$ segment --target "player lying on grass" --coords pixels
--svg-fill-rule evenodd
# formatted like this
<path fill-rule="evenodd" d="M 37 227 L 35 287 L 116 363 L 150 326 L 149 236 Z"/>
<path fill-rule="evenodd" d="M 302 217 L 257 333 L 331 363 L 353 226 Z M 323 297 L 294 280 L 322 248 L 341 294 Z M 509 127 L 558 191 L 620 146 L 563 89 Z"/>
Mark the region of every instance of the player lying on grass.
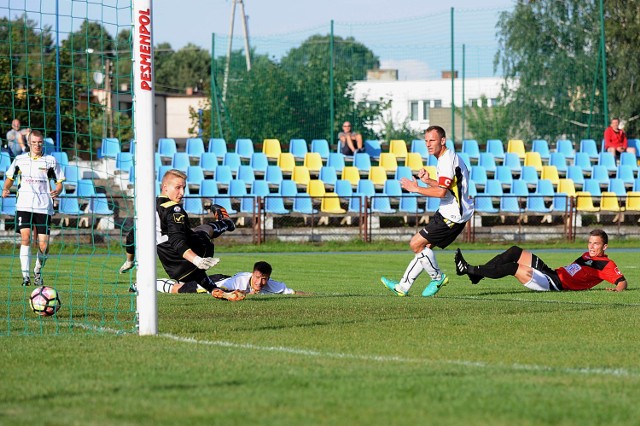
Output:
<path fill-rule="evenodd" d="M 285 295 L 296 294 L 306 294 L 287 287 L 285 283 L 271 279 L 272 267 L 270 264 L 264 261 L 259 261 L 254 264 L 253 272 L 241 272 L 231 276 L 219 274 L 209 276 L 209 279 L 213 282 L 216 287 L 215 292 L 235 293 L 239 292 L 243 294 L 281 294 Z M 196 281 L 185 282 L 181 282 L 169 279 L 157 279 L 157 291 L 165 293 L 195 293 L 203 291 Z M 218 297 L 227 299 L 227 297 Z"/>
<path fill-rule="evenodd" d="M 608 246 L 608 235 L 601 228 L 590 231 L 588 242 L 588 250 L 572 263 L 554 270 L 549 267 L 536 255 L 519 247 L 515 246 L 496 256 L 484 265 L 472 266 L 465 260 L 460 250 L 456 250 L 455 259 L 456 271 L 458 275 L 467 275 L 474 285 L 484 278 L 498 279 L 508 276 L 513 276 L 526 287 L 532 290 L 539 291 L 587 290 L 595 286 L 604 280 L 616 286 L 606 290 L 620 292 L 627 288 L 627 282 L 615 263 L 604 253 Z"/>
<path fill-rule="evenodd" d="M 215 297 L 233 300 L 244 298 L 237 295 L 221 295 L 219 291 L 213 292 L 216 288 L 214 284 L 209 278 L 205 271 L 216 265 L 220 259 L 212 257 L 214 253 L 214 245 L 212 240 L 226 231 L 234 231 L 235 225 L 223 207 L 213 208 L 216 221 L 191 229 L 188 216 L 181 203 L 184 196 L 186 184 L 186 174 L 176 169 L 171 169 L 163 176 L 161 186 L 161 195 L 156 198 L 157 236 L 156 247 L 158 256 L 167 274 L 174 280 L 181 282 L 195 282 Z M 127 236 L 127 260 L 121 268 L 121 273 L 133 267 L 134 240 L 133 233 L 129 233 L 131 237 Z"/>

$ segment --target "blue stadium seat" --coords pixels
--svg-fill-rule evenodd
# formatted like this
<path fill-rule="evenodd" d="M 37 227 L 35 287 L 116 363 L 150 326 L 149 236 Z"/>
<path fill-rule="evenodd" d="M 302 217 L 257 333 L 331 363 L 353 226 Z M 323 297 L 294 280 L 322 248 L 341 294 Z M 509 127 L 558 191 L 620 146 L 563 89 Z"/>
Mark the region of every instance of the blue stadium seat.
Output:
<path fill-rule="evenodd" d="M 189 188 L 191 193 L 198 193 L 202 181 L 205 177 L 203 169 L 199 166 L 189 166 L 186 171 L 187 177 L 186 183 Z"/>
<path fill-rule="evenodd" d="M 64 171 L 65 179 L 63 183 L 66 190 L 71 191 L 75 190 L 76 186 L 77 186 L 78 182 L 82 177 L 80 173 L 78 165 L 69 165 L 64 167 Z"/>
<path fill-rule="evenodd" d="M 186 172 L 188 167 L 190 166 L 190 160 L 188 154 L 184 152 L 175 152 L 172 158 L 171 164 L 172 168 L 180 170 Z"/>
<path fill-rule="evenodd" d="M 227 147 L 226 141 L 222 138 L 210 138 L 209 141 L 208 148 L 207 152 L 215 153 L 217 157 L 220 161 L 224 158 L 224 155 L 228 152 Z"/>
<path fill-rule="evenodd" d="M 352 196 L 353 194 L 353 189 L 350 181 L 339 179 L 341 180 L 337 180 L 334 189 L 334 191 L 339 197 L 344 198 L 348 198 Z"/>
<path fill-rule="evenodd" d="M 525 197 L 529 195 L 529 186 L 528 182 L 522 179 L 515 179 L 512 184 L 511 191 L 508 193 L 515 196 L 520 196 Z M 537 182 L 536 184 L 536 189 L 537 187 Z"/>
<path fill-rule="evenodd" d="M 425 208 L 426 206 L 426 211 L 430 212 L 434 212 L 438 210 L 439 208 L 441 199 L 440 198 L 432 197 L 427 197 L 426 203 Z"/>
<path fill-rule="evenodd" d="M 76 216 L 80 216 L 85 213 L 80 209 L 78 197 L 74 196 L 60 196 L 58 199 L 58 209 L 59 213 L 63 215 Z"/>
<path fill-rule="evenodd" d="M 106 194 L 101 193 L 99 194 L 95 194 L 94 197 L 90 198 L 89 203 L 87 207 L 86 213 L 92 214 L 96 216 L 110 216 L 114 214 L 114 212 L 110 205 Z"/>
<path fill-rule="evenodd" d="M 513 181 L 513 176 L 511 170 L 508 166 L 497 166 L 496 168 L 495 179 L 499 180 L 502 184 L 503 189 L 510 189 Z"/>
<path fill-rule="evenodd" d="M 250 160 L 249 165 L 251 165 L 254 171 L 254 175 L 260 177 L 265 175 L 269 164 L 267 156 L 262 152 L 254 152 Z"/>
<path fill-rule="evenodd" d="M 185 150 L 189 157 L 198 161 L 200 157 L 205 151 L 204 143 L 201 138 L 187 138 L 186 143 Z"/>
<path fill-rule="evenodd" d="M 568 166 L 566 177 L 573 180 L 574 184 L 577 189 L 582 189 L 585 180 L 583 171 L 581 167 L 577 165 Z"/>
<path fill-rule="evenodd" d="M 379 140 L 365 140 L 364 143 L 365 152 L 372 158 L 376 160 L 379 159 L 380 155 L 382 151 L 381 145 Z"/>
<path fill-rule="evenodd" d="M 467 166 L 468 170 L 471 170 L 471 162 L 468 154 L 460 152 L 461 153 L 457 153 L 457 154 L 462 160 L 465 164 Z M 433 157 L 434 156 L 430 156 L 429 158 Z"/>
<path fill-rule="evenodd" d="M 410 152 L 414 152 L 420 154 L 423 160 L 428 161 L 430 155 L 428 152 L 425 141 L 422 139 L 415 139 L 413 140 L 412 140 Z"/>
<path fill-rule="evenodd" d="M 56 159 L 56 162 L 62 167 L 69 165 L 68 154 L 64 152 L 55 151 L 50 154 Z M 10 155 L 6 152 L 2 152 L 0 155 L 0 169 L 4 171 L 11 163 Z M 116 169 L 118 166 L 118 152 L 115 157 L 116 159 Z M 6 164 L 7 167 L 2 168 Z"/>
<path fill-rule="evenodd" d="M 330 151 L 329 145 L 326 139 L 312 139 L 311 144 L 310 152 L 318 152 L 325 161 L 329 157 Z"/>
<path fill-rule="evenodd" d="M 241 156 L 237 153 L 227 153 L 224 157 L 222 163 L 222 165 L 228 166 L 235 177 L 237 175 L 239 168 L 241 164 Z"/>
<path fill-rule="evenodd" d="M 616 175 L 614 176 L 618 179 L 621 179 L 628 188 L 632 188 L 635 180 L 635 174 L 631 166 L 620 164 L 617 169 Z"/>
<path fill-rule="evenodd" d="M 116 158 L 117 153 L 121 152 L 120 141 L 116 138 L 102 138 L 102 144 L 99 153 L 98 158 Z"/>
<path fill-rule="evenodd" d="M 199 195 L 203 198 L 203 202 L 205 205 L 209 205 L 214 202 L 214 200 L 219 194 L 217 183 L 215 180 L 205 179 L 201 183 L 199 190 Z"/>
<path fill-rule="evenodd" d="M 236 176 L 236 179 L 239 179 L 244 181 L 248 188 L 252 185 L 255 180 L 255 175 L 252 166 L 248 165 L 241 165 Z"/>
<path fill-rule="evenodd" d="M 485 186 L 483 194 L 498 198 L 503 195 L 503 188 L 502 184 L 499 180 L 495 179 L 488 179 Z"/>
<path fill-rule="evenodd" d="M 606 166 L 602 165 L 594 165 L 592 168 L 591 179 L 596 180 L 600 185 L 602 189 L 608 187 L 609 176 L 609 172 Z"/>
<path fill-rule="evenodd" d="M 395 173 L 394 178 L 394 179 L 399 180 L 403 178 L 411 179 L 413 177 L 412 172 L 412 171 L 409 167 L 405 166 L 398 166 Z"/>
<path fill-rule="evenodd" d="M 249 192 L 249 194 L 263 197 L 269 195 L 270 193 L 268 182 L 264 180 L 255 180 L 253 183 Z"/>
<path fill-rule="evenodd" d="M 231 168 L 226 165 L 220 165 L 216 167 L 214 174 L 214 179 L 217 183 L 218 187 L 227 187 L 233 178 L 233 174 Z"/>
<path fill-rule="evenodd" d="M 504 146 L 501 140 L 497 139 L 487 139 L 486 152 L 488 153 L 492 153 L 494 157 L 496 162 L 503 164 L 505 157 L 505 153 Z"/>
<path fill-rule="evenodd" d="M 116 154 L 115 167 L 114 172 L 115 174 L 128 173 L 130 169 L 133 165 L 133 155 L 129 152 L 120 152 Z M 59 153 L 64 155 L 65 157 L 67 153 Z M 68 159 L 67 164 L 68 166 Z"/>
<path fill-rule="evenodd" d="M 357 186 L 356 192 L 362 195 L 368 196 L 371 197 L 375 195 L 375 187 L 372 181 L 368 179 L 360 179 Z"/>
<path fill-rule="evenodd" d="M 0 198 L 0 205 L 1 203 L 0 211 L 0 215 L 7 217 L 14 217 L 16 212 L 16 203 L 17 199 L 16 199 L 15 195 L 11 195 L 4 198 Z"/>
<path fill-rule="evenodd" d="M 568 163 L 564 153 L 558 152 L 551 152 L 549 160 L 549 165 L 555 166 L 560 176 L 566 176 L 568 168 Z"/>
<path fill-rule="evenodd" d="M 636 157 L 633 153 L 629 152 L 624 152 L 619 155 L 621 156 L 620 157 L 619 164 L 622 165 L 630 167 L 632 171 L 636 174 L 637 174 L 639 170 Z"/>
<path fill-rule="evenodd" d="M 303 160 L 308 151 L 307 143 L 305 139 L 291 139 L 289 145 L 289 152 L 293 155 L 296 160 Z"/>
<path fill-rule="evenodd" d="M 76 196 L 80 198 L 91 198 L 97 194 L 93 180 L 89 179 L 79 179 L 77 183 L 76 192 Z"/>
<path fill-rule="evenodd" d="M 216 154 L 211 152 L 204 152 L 200 157 L 199 161 L 199 165 L 202 169 L 206 177 L 213 177 L 215 169 L 218 165 L 218 160 Z"/>
<path fill-rule="evenodd" d="M 596 141 L 592 139 L 584 139 L 580 141 L 579 152 L 588 154 L 589 158 L 594 162 L 598 160 L 599 154 L 597 146 Z"/>
<path fill-rule="evenodd" d="M 238 154 L 241 159 L 249 160 L 254 152 L 254 148 L 252 140 L 247 138 L 240 138 L 236 140 L 235 147 L 235 153 Z"/>
<path fill-rule="evenodd" d="M 499 213 L 499 209 L 495 208 L 493 205 L 492 198 L 488 196 L 482 194 L 478 194 L 474 199 L 475 205 L 475 211 L 479 213 L 494 214 Z"/>
<path fill-rule="evenodd" d="M 424 213 L 424 209 L 420 208 L 418 205 L 418 197 L 412 194 L 405 194 L 400 198 L 400 202 L 398 210 L 400 212 L 409 213 L 420 214 Z"/>
<path fill-rule="evenodd" d="M 574 165 L 580 167 L 583 172 L 583 174 L 590 175 L 592 168 L 592 163 L 588 153 L 581 152 L 577 152 L 574 159 Z"/>
<path fill-rule="evenodd" d="M 371 157 L 366 153 L 359 152 L 354 155 L 353 164 L 356 168 L 357 167 L 361 175 L 367 175 L 371 167 Z"/>
<path fill-rule="evenodd" d="M 523 166 L 520 179 L 525 180 L 523 181 L 527 182 L 528 187 L 533 189 L 537 188 L 537 185 L 539 178 L 536 168 L 533 166 Z"/>
<path fill-rule="evenodd" d="M 523 210 L 520 205 L 520 200 L 521 196 L 510 194 L 506 194 L 501 197 L 500 202 L 499 209 L 501 213 L 517 214 L 521 214 Z"/>
<path fill-rule="evenodd" d="M 281 168 L 276 165 L 269 165 L 266 170 L 265 179 L 268 183 L 270 187 L 278 188 L 280 184 L 283 180 L 283 174 Z"/>
<path fill-rule="evenodd" d="M 462 143 L 462 152 L 467 154 L 472 162 L 474 161 L 477 163 L 480 156 L 480 152 L 477 140 L 469 139 L 465 139 Z"/>
<path fill-rule="evenodd" d="M 609 180 L 609 184 L 607 190 L 607 191 L 612 192 L 619 196 L 623 196 L 626 197 L 627 191 L 627 189 L 625 183 L 622 179 L 616 178 L 612 178 Z"/>
<path fill-rule="evenodd" d="M 333 167 L 338 171 L 342 171 L 346 165 L 345 161 L 345 157 L 343 154 L 339 153 L 329 153 L 327 159 L 326 165 L 329 166 Z"/>
<path fill-rule="evenodd" d="M 533 194 L 526 198 L 526 208 L 527 213 L 550 214 L 553 210 L 551 206 L 547 206 L 543 197 L 537 194 Z"/>
<path fill-rule="evenodd" d="M 617 168 L 616 159 L 613 153 L 607 152 L 601 152 L 599 155 L 599 159 L 597 165 L 606 167 L 608 174 L 612 175 L 616 172 Z"/>
<path fill-rule="evenodd" d="M 55 143 L 53 139 L 49 137 L 45 137 L 47 138 L 44 138 L 44 142 L 43 151 L 45 155 L 48 155 L 56 151 L 56 147 Z M 98 158 L 100 158 L 100 151 L 98 151 Z"/>
<path fill-rule="evenodd" d="M 156 181 L 160 183 L 165 174 L 168 170 L 172 169 L 171 165 L 161 165 L 158 169 L 158 171 L 156 177 Z"/>
<path fill-rule="evenodd" d="M 213 199 L 213 203 L 221 206 L 225 208 L 230 215 L 236 214 L 237 212 L 233 207 L 231 201 L 231 197 L 228 195 L 218 195 Z"/>
<path fill-rule="evenodd" d="M 276 214 L 280 215 L 289 214 L 290 210 L 284 207 L 284 201 L 282 197 L 278 195 L 278 196 L 273 195 L 265 197 L 265 212 L 269 214 Z"/>
<path fill-rule="evenodd" d="M 484 152 L 485 153 L 480 153 L 479 162 L 478 160 L 478 165 L 484 167 L 487 175 L 489 177 L 495 176 L 496 170 L 496 162 L 494 157 L 492 153 L 488 153 Z"/>
<path fill-rule="evenodd" d="M 534 194 L 539 195 L 546 197 L 553 197 L 555 194 L 554 186 L 551 180 L 545 179 L 539 179 L 536 189 Z"/>
<path fill-rule="evenodd" d="M 177 151 L 177 146 L 175 140 L 171 138 L 160 138 L 158 141 L 158 147 L 157 151 L 160 155 L 161 159 L 165 159 L 172 160 L 174 155 Z"/>
<path fill-rule="evenodd" d="M 323 166 L 320 171 L 319 179 L 323 181 L 327 189 L 333 189 L 337 181 L 337 172 L 335 168 L 331 166 Z"/>
<path fill-rule="evenodd" d="M 472 166 L 470 175 L 470 179 L 475 183 L 477 189 L 484 191 L 485 186 L 487 182 L 488 178 L 486 170 L 483 166 Z"/>
<path fill-rule="evenodd" d="M 318 210 L 313 207 L 312 198 L 306 193 L 301 193 L 294 197 L 293 206 L 292 210 L 296 213 L 305 214 L 317 214 Z"/>
<path fill-rule="evenodd" d="M 520 158 L 517 153 L 513 153 L 507 152 L 505 155 L 504 165 L 510 168 L 512 172 L 512 174 L 516 175 L 520 175 L 522 171 L 522 163 Z"/>
<path fill-rule="evenodd" d="M 532 141 L 532 152 L 538 152 L 544 164 L 549 162 L 550 157 L 550 153 L 549 146 L 547 141 L 543 139 L 536 139 Z"/>
<path fill-rule="evenodd" d="M 397 211 L 391 207 L 390 198 L 385 195 L 377 195 L 372 198 L 372 206 L 371 211 L 374 213 L 388 214 L 392 214 Z"/>
<path fill-rule="evenodd" d="M 561 139 L 556 141 L 556 152 L 560 152 L 564 153 L 566 158 L 569 160 L 574 160 L 576 152 L 572 140 Z"/>
<path fill-rule="evenodd" d="M 601 183 L 597 180 L 591 178 L 587 178 L 584 183 L 583 190 L 584 192 L 588 192 L 589 193 L 593 196 L 597 196 L 597 197 L 601 196 L 602 191 L 601 187 Z M 606 188 L 608 188 L 608 179 L 606 185 L 605 189 Z"/>

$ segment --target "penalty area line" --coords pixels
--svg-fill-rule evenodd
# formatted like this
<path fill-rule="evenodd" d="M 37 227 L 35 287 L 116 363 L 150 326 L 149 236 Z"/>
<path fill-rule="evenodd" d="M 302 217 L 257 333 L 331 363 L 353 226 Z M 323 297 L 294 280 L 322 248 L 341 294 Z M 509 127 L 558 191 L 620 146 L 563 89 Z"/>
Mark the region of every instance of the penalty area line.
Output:
<path fill-rule="evenodd" d="M 343 359 L 362 361 L 405 363 L 422 363 L 443 364 L 473 368 L 484 369 L 494 368 L 517 371 L 532 372 L 574 374 L 592 376 L 597 375 L 604 376 L 630 378 L 640 378 L 640 374 L 623 368 L 575 367 L 558 367 L 528 364 L 506 364 L 477 361 L 454 360 L 411 358 L 399 356 L 369 355 L 363 355 L 335 352 L 328 352 L 281 346 L 265 346 L 225 341 L 209 341 L 163 333 L 157 336 L 179 342 L 235 349 L 247 349 L 253 351 L 277 352 L 312 357 Z"/>

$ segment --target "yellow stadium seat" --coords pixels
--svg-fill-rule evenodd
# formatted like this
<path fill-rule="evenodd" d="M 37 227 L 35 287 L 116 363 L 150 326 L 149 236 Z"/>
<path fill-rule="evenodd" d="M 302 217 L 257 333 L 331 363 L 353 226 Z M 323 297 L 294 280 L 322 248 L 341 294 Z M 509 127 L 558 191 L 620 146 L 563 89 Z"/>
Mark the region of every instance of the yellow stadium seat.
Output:
<path fill-rule="evenodd" d="M 541 177 L 541 179 L 547 179 L 551 181 L 554 186 L 558 187 L 560 179 L 559 174 L 559 173 L 556 166 L 550 165 L 544 165 L 546 166 L 542 166 Z"/>
<path fill-rule="evenodd" d="M 354 166 L 345 166 L 343 170 L 342 169 L 341 179 L 350 181 L 353 188 L 357 187 L 358 181 L 359 183 L 360 177 L 359 170 Z"/>
<path fill-rule="evenodd" d="M 291 179 L 296 182 L 297 186 L 307 187 L 311 179 L 309 170 L 304 166 L 295 166 L 292 172 Z"/>
<path fill-rule="evenodd" d="M 391 153 L 380 153 L 379 165 L 385 169 L 388 174 L 395 174 L 398 166 L 397 160 L 395 155 Z"/>
<path fill-rule="evenodd" d="M 277 164 L 280 168 L 284 174 L 290 175 L 293 171 L 293 170 L 296 165 L 294 156 L 290 153 L 281 153 L 278 158 Z"/>
<path fill-rule="evenodd" d="M 406 142 L 403 140 L 390 140 L 390 145 L 389 152 L 393 154 L 398 158 L 406 158 L 408 151 Z"/>
<path fill-rule="evenodd" d="M 568 195 L 569 196 L 575 196 L 576 192 L 575 186 L 573 180 L 568 178 L 563 178 L 565 179 L 559 179 L 559 182 L 557 188 L 557 193 L 564 193 Z"/>
<path fill-rule="evenodd" d="M 591 193 L 582 191 L 578 191 L 576 194 L 576 206 L 578 212 L 593 213 L 599 213 L 601 208 L 594 206 L 593 199 Z"/>
<path fill-rule="evenodd" d="M 640 212 L 640 192 L 633 191 L 629 191 L 628 193 L 627 191 L 626 204 L 626 211 Z"/>
<path fill-rule="evenodd" d="M 512 153 L 516 153 L 520 158 L 522 161 L 525 157 L 526 152 L 524 144 L 525 143 L 521 140 L 520 140 L 513 139 L 508 141 L 507 150 L 507 152 Z"/>
<path fill-rule="evenodd" d="M 375 186 L 382 187 L 385 183 L 387 179 L 387 175 L 386 171 L 383 167 L 379 166 L 372 166 L 369 171 L 368 178 L 370 180 L 374 183 Z"/>
<path fill-rule="evenodd" d="M 278 160 L 282 152 L 280 143 L 278 139 L 265 139 L 263 142 L 263 152 L 267 157 L 269 159 Z"/>
<path fill-rule="evenodd" d="M 423 168 L 424 164 L 421 156 L 419 153 L 409 152 L 411 153 L 407 153 L 407 156 L 405 161 L 405 165 L 409 167 L 414 172 Z"/>
<path fill-rule="evenodd" d="M 617 195 L 613 192 L 603 191 L 601 197 L 600 210 L 603 211 L 619 213 L 625 211 L 625 208 L 621 206 Z"/>
<path fill-rule="evenodd" d="M 334 214 L 345 214 L 346 210 L 341 207 L 340 203 L 340 199 L 336 193 L 331 192 L 326 194 L 322 199 L 321 206 L 321 212 L 325 213 Z"/>
<path fill-rule="evenodd" d="M 525 155 L 524 162 L 524 166 L 531 166 L 535 167 L 536 170 L 539 174 L 542 170 L 542 160 L 539 152 L 526 152 Z"/>
<path fill-rule="evenodd" d="M 304 159 L 303 165 L 307 167 L 312 174 L 317 175 L 319 174 L 320 170 L 323 166 L 323 162 L 320 154 L 316 152 L 309 152 L 305 154 Z"/>
<path fill-rule="evenodd" d="M 310 180 L 307 186 L 307 193 L 312 197 L 320 197 L 324 196 L 326 192 L 324 184 L 325 183 L 318 179 L 313 179 L 311 180 Z"/>
<path fill-rule="evenodd" d="M 427 166 L 423 167 L 428 173 L 430 179 L 435 180 L 437 180 L 437 170 L 436 166 Z"/>

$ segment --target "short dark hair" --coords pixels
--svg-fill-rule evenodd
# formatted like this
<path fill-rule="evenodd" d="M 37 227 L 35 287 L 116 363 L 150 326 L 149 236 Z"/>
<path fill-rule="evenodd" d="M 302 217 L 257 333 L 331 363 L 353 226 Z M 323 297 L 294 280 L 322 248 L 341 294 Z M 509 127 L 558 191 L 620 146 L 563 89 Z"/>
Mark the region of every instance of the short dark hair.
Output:
<path fill-rule="evenodd" d="M 253 271 L 257 271 L 263 274 L 264 275 L 266 275 L 270 276 L 272 272 L 272 266 L 268 263 L 264 261 L 259 261 L 254 264 Z"/>
<path fill-rule="evenodd" d="M 589 235 L 591 236 L 595 236 L 600 237 L 603 241 L 604 244 L 608 244 L 608 236 L 606 232 L 604 230 L 600 229 L 595 229 L 591 231 Z"/>
<path fill-rule="evenodd" d="M 433 126 L 429 126 L 425 131 L 425 133 L 433 131 L 436 131 L 440 139 L 442 138 L 446 138 L 446 133 L 444 129 L 440 126 L 434 125 Z"/>
<path fill-rule="evenodd" d="M 44 140 L 43 134 L 38 130 L 33 130 L 28 136 L 28 141 L 31 142 L 31 138 L 35 136 L 36 137 L 43 138 Z"/>

